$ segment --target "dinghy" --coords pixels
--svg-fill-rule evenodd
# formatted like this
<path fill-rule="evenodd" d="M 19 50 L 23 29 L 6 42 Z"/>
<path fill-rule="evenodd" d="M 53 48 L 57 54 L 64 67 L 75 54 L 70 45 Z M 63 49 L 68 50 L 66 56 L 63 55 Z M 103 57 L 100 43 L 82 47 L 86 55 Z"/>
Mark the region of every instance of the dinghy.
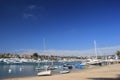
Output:
<path fill-rule="evenodd" d="M 68 70 L 64 70 L 60 71 L 61 74 L 65 74 L 71 72 Z"/>
<path fill-rule="evenodd" d="M 36 74 L 39 76 L 47 76 L 51 75 L 51 70 L 47 70 L 45 71 L 43 71 Z"/>

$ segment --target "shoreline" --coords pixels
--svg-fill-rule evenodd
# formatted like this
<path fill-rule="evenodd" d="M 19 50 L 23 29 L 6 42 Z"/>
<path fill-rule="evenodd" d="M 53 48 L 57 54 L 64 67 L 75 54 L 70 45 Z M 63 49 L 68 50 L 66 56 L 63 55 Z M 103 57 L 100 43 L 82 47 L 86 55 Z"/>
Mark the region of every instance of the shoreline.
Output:
<path fill-rule="evenodd" d="M 100 67 L 96 67 L 82 70 L 78 71 L 72 71 L 71 73 L 65 74 L 56 74 L 49 76 L 35 76 L 23 77 L 15 78 L 11 78 L 1 79 L 4 80 L 62 80 L 60 79 L 65 80 L 81 80 L 79 79 L 84 80 L 91 80 L 89 79 L 94 80 L 98 79 L 101 80 L 101 79 L 108 80 L 112 80 L 110 79 L 115 80 L 117 80 L 114 78 L 120 79 L 120 74 L 120 70 L 118 66 L 120 66 L 120 64 L 111 64 L 113 65 L 109 65 Z M 117 78 L 118 76 L 119 78 Z"/>

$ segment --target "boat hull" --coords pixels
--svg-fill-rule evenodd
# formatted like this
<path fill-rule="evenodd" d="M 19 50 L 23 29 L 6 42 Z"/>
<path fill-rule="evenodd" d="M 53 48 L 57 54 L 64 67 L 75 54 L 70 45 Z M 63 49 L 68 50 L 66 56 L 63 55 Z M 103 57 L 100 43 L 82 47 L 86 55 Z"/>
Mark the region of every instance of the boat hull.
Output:
<path fill-rule="evenodd" d="M 67 70 L 64 70 L 59 72 L 62 74 L 65 74 L 71 72 Z"/>
<path fill-rule="evenodd" d="M 47 76 L 51 75 L 51 71 L 49 71 L 51 70 L 47 71 L 40 72 L 36 75 L 41 76 Z"/>

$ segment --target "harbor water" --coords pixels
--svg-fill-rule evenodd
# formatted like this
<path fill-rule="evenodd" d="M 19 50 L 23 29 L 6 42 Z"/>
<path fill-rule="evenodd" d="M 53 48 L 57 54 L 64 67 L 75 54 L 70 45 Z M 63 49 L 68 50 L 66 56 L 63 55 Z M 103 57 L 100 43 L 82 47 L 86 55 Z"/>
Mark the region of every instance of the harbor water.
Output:
<path fill-rule="evenodd" d="M 15 64 L 10 64 L 0 63 L 0 78 L 6 78 L 21 77 L 32 76 L 36 76 L 38 72 L 39 72 L 41 71 L 34 69 L 39 65 L 36 63 L 29 63 Z M 56 66 L 61 66 L 65 63 L 59 62 L 54 62 L 53 64 Z M 56 69 L 52 71 L 53 76 L 55 74 L 59 74 L 60 69 Z M 79 62 L 66 62 L 69 63 L 70 65 L 74 65 Z M 40 66 L 46 65 L 46 63 L 40 63 Z M 72 71 L 76 70 L 80 70 L 83 68 L 79 69 L 73 68 Z M 47 63 L 47 65 L 50 65 L 52 63 Z"/>

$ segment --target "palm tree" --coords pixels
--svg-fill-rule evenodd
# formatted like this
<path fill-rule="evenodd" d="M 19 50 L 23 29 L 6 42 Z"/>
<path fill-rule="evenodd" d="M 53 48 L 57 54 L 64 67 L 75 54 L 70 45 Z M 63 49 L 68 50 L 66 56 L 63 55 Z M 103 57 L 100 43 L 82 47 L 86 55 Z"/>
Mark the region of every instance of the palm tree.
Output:
<path fill-rule="evenodd" d="M 119 58 L 120 56 L 120 51 L 117 51 L 116 54 Z"/>

